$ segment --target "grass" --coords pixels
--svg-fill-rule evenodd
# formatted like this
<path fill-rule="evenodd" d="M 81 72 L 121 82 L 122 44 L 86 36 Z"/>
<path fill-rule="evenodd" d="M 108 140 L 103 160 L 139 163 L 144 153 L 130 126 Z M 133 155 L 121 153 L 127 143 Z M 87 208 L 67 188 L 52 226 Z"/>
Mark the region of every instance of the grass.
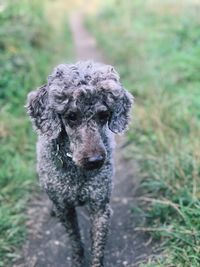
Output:
<path fill-rule="evenodd" d="M 138 230 L 147 231 L 159 242 L 163 252 L 155 259 L 149 259 L 149 263 L 140 266 L 153 266 L 198 267 L 200 263 L 200 149 L 200 78 L 199 74 L 200 68 L 200 21 L 199 17 L 200 5 L 192 1 L 146 1 L 113 1 L 102 1 L 102 7 L 95 16 L 89 18 L 87 22 L 88 27 L 96 36 L 100 46 L 120 72 L 122 80 L 127 88 L 134 94 L 136 101 L 132 124 L 128 133 L 128 137 L 132 142 L 131 148 L 132 157 L 139 162 L 141 174 L 144 178 L 140 188 L 140 199 L 143 204 L 140 209 L 146 216 L 145 225 L 141 225 Z"/>
<path fill-rule="evenodd" d="M 69 61 L 73 55 L 71 37 L 67 22 L 60 16 L 57 20 L 57 25 L 55 28 L 46 10 L 51 8 L 51 2 L 46 0 L 42 2 L 37 0 L 30 1 L 26 0 L 9 0 L 0 2 L 0 77 L 0 182 L 0 266 L 11 266 L 13 261 L 18 257 L 18 246 L 22 243 L 26 236 L 25 220 L 26 222 L 25 209 L 26 205 L 36 187 L 35 158 L 35 136 L 32 132 L 31 125 L 25 113 L 24 107 L 27 93 L 44 83 L 47 76 L 55 64 L 61 61 Z"/>

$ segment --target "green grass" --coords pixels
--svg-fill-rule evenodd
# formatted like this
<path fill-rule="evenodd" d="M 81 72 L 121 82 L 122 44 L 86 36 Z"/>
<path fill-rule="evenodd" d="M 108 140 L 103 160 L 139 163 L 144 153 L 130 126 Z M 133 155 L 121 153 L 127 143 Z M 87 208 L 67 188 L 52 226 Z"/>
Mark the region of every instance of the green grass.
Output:
<path fill-rule="evenodd" d="M 59 31 L 53 24 L 45 11 L 51 4 L 52 2 L 35 0 L 31 1 L 26 0 L 2 1 L 0 7 L 0 104 L 0 206 L 0 266 L 10 266 L 12 261 L 18 257 L 18 252 L 17 248 L 26 237 L 25 220 L 26 220 L 25 209 L 27 203 L 36 187 L 37 182 L 35 168 L 35 143 L 36 139 L 26 114 L 24 106 L 28 92 L 45 83 L 47 76 L 56 63 L 70 60 L 72 56 L 72 45 L 70 33 L 66 18 L 59 17 Z"/>
<path fill-rule="evenodd" d="M 200 6 L 192 4 L 185 5 L 186 1 L 136 1 L 107 1 L 97 15 L 89 18 L 87 24 L 91 31 L 96 35 L 99 45 L 109 57 L 121 74 L 122 81 L 125 85 L 135 96 L 135 106 L 132 123 L 127 137 L 133 142 L 130 149 L 133 158 L 139 162 L 140 174 L 144 177 L 140 189 L 140 203 L 145 204 L 140 207 L 146 217 L 146 224 L 140 226 L 141 231 L 148 231 L 154 238 L 160 242 L 163 252 L 155 259 L 145 266 L 199 267 L 200 263 L 200 156 L 199 150 L 200 146 L 200 64 L 200 22 L 199 15 Z"/>

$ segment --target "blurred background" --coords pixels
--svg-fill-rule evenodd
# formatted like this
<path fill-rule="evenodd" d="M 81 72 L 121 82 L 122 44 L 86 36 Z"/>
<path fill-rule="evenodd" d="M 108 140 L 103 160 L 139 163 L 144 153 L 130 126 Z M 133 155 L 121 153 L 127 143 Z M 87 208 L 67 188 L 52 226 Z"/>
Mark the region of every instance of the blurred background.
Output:
<path fill-rule="evenodd" d="M 141 180 L 140 191 L 140 206 L 133 204 L 133 212 L 143 214 L 146 219 L 144 224 L 139 226 L 138 230 L 147 231 L 163 250 L 160 256 L 143 266 L 200 267 L 200 106 L 200 0 L 137 0 L 133 1 L 107 0 L 84 1 L 80 0 L 0 0 L 0 266 L 12 266 L 12 261 L 18 257 L 20 247 L 26 239 L 26 216 L 25 208 L 30 199 L 38 189 L 35 168 L 35 138 L 24 108 L 27 93 L 44 83 L 48 74 L 56 64 L 63 62 L 72 62 L 76 58 L 69 20 L 72 13 L 78 10 L 84 13 L 85 26 L 95 37 L 99 48 L 121 74 L 121 78 L 136 100 L 132 123 L 127 135 L 130 144 L 127 153 L 138 163 Z"/>

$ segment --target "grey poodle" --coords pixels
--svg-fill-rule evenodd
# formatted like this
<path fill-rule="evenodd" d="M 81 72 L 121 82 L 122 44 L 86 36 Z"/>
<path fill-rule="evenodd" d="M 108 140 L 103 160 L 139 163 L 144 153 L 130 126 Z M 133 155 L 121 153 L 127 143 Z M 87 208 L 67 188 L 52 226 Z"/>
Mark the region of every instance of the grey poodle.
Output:
<path fill-rule="evenodd" d="M 90 266 L 95 267 L 103 267 L 104 250 L 109 226 L 111 211 L 109 202 L 112 188 L 113 164 L 113 133 L 121 133 L 127 128 L 130 110 L 133 98 L 122 86 L 119 79 L 119 76 L 112 66 L 86 61 L 74 64 L 62 64 L 56 67 L 53 72 L 48 78 L 47 84 L 30 93 L 28 97 L 27 107 L 28 113 L 38 134 L 37 151 L 37 169 L 39 174 L 41 186 L 45 190 L 55 207 L 56 214 L 66 229 L 69 236 L 72 248 L 72 267 L 78 267 L 83 266 L 84 258 L 84 249 L 78 225 L 76 210 L 77 206 L 85 205 L 88 209 L 91 221 L 91 253 Z"/>

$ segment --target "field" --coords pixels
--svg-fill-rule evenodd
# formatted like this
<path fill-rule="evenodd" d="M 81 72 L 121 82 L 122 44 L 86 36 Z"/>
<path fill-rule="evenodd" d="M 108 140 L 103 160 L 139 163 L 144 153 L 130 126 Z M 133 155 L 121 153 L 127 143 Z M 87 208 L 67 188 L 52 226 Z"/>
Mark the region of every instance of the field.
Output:
<path fill-rule="evenodd" d="M 151 259 L 146 266 L 198 267 L 200 263 L 200 140 L 200 74 L 200 21 L 199 17 L 200 7 L 198 1 L 103 1 L 101 7 L 96 15 L 89 18 L 86 25 L 95 35 L 101 48 L 122 75 L 122 80 L 135 97 L 135 106 L 131 128 L 128 133 L 131 144 L 129 149 L 132 157 L 139 162 L 140 174 L 144 179 L 138 192 L 139 207 L 133 207 L 133 211 L 143 213 L 146 219 L 144 223 L 136 230 L 149 232 L 160 244 L 162 251 L 155 259 Z"/>
<path fill-rule="evenodd" d="M 49 1 L 40 1 L 16 0 L 14 2 L 10 0 L 0 3 L 0 77 L 0 173 L 0 266 L 9 266 L 11 260 L 17 258 L 17 253 L 16 248 L 25 238 L 26 233 L 25 228 L 25 214 L 24 210 L 32 192 L 36 191 L 35 154 L 35 137 L 32 132 L 31 126 L 24 109 L 27 93 L 46 82 L 44 79 L 55 64 L 60 61 L 69 61 L 72 55 L 72 48 L 71 37 L 67 23 L 61 15 L 56 25 L 52 23 L 48 16 L 51 10 L 45 13 L 45 5 Z M 55 29 L 59 25 L 60 31 Z"/>

